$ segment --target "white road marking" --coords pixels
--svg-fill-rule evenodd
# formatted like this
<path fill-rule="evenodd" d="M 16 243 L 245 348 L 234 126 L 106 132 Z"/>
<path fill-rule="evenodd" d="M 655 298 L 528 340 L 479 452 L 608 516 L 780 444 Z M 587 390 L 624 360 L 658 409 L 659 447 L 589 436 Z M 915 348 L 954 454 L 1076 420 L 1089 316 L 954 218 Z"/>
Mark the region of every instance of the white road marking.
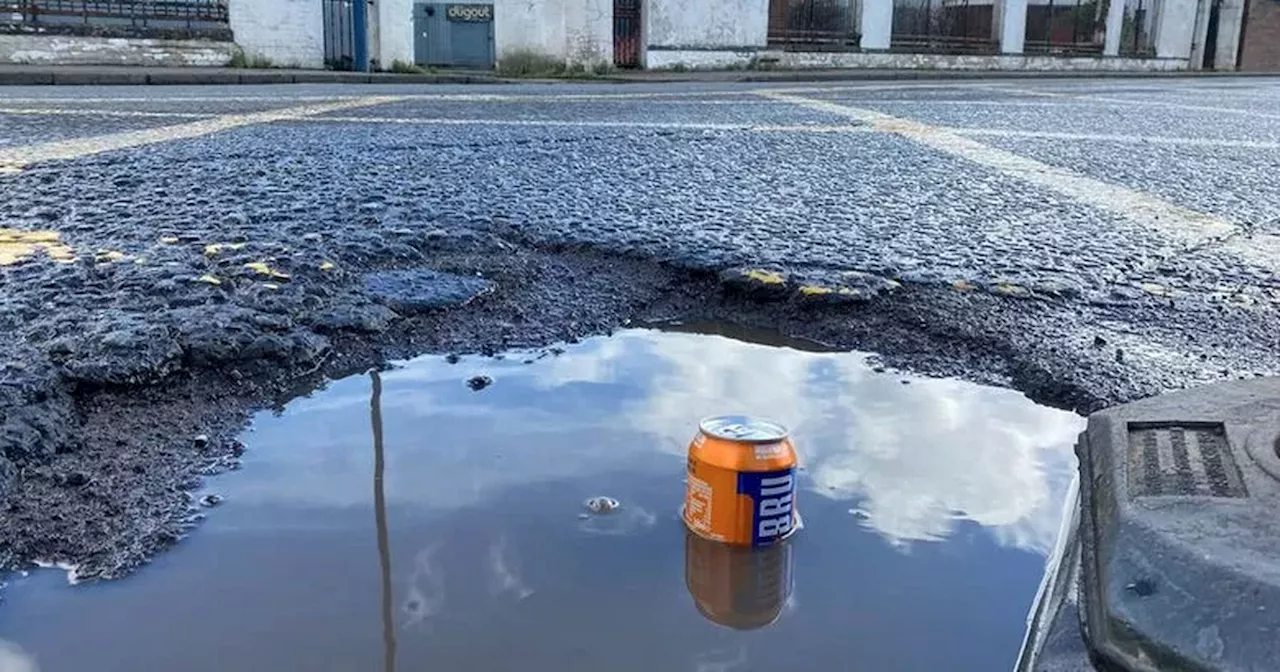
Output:
<path fill-rule="evenodd" d="M 1233 114 L 1268 119 L 1280 119 L 1280 114 L 1271 114 L 1255 110 L 1182 103 L 1165 100 L 1139 97 L 1127 98 L 1120 98 L 1092 92 L 1068 93 L 1032 90 L 1012 87 L 991 87 L 992 89 L 1026 95 L 1104 103 L 1111 105 L 1122 105 L 1134 108 L 1141 106 L 1153 106 L 1188 111 Z M 1161 94 L 1166 91 L 1153 89 Z"/>
<path fill-rule="evenodd" d="M 57 116 L 65 115 L 72 116 L 136 117 L 175 118 L 206 118 L 214 115 L 208 113 L 159 112 L 135 110 L 121 110 L 82 108 L 77 109 L 59 108 L 0 108 L 0 115 Z"/>
<path fill-rule="evenodd" d="M 477 125 L 488 126 L 541 127 L 622 128 L 692 130 L 758 131 L 773 132 L 867 132 L 875 130 L 867 126 L 847 124 L 843 125 L 800 124 L 788 125 L 737 123 L 659 122 L 595 120 L 498 119 L 474 118 L 439 118 L 338 116 L 317 117 L 305 118 L 306 123 L 324 122 L 454 126 Z"/>
<path fill-rule="evenodd" d="M 195 138 L 239 127 L 308 117 L 314 115 L 397 101 L 395 96 L 378 96 L 300 106 L 263 112 L 224 115 L 183 124 L 130 131 L 92 137 L 49 142 L 34 145 L 0 149 L 0 174 L 15 172 L 33 163 L 56 160 L 67 160 L 104 152 L 183 139 Z"/>
<path fill-rule="evenodd" d="M 1034 131 L 1007 129 L 960 127 L 941 127 L 947 131 L 968 137 L 1000 137 L 1084 141 L 1109 142 L 1128 144 L 1149 144 L 1214 148 L 1256 149 L 1269 150 L 1280 149 L 1280 142 L 1273 142 L 1165 136 L 1152 136 L 1121 134 L 1097 134 L 1045 131 Z"/>
<path fill-rule="evenodd" d="M 767 95 L 808 108 L 851 118 L 883 131 L 894 133 L 927 146 L 996 170 L 1006 175 L 1061 194 L 1083 203 L 1121 216 L 1158 231 L 1181 246 L 1196 246 L 1229 238 L 1240 232 L 1239 226 L 1218 217 L 1173 204 L 1153 195 L 1094 179 L 1064 168 L 1054 166 L 980 143 L 950 130 L 869 110 L 813 99 L 775 93 Z M 1280 257 L 1272 257 L 1265 267 L 1276 268 Z"/>

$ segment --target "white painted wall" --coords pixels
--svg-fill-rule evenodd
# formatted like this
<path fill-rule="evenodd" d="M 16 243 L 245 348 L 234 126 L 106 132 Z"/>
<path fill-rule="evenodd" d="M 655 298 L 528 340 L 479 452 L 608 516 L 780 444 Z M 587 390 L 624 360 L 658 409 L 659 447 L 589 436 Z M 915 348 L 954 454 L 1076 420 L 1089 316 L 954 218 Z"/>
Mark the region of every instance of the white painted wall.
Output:
<path fill-rule="evenodd" d="M 1190 57 L 1196 25 L 1196 14 L 1197 0 L 1162 0 L 1156 21 L 1155 40 L 1156 55 L 1160 58 L 1179 58 L 1186 59 Z"/>
<path fill-rule="evenodd" d="M 889 50 L 891 44 L 893 0 L 863 0 L 860 21 L 860 46 L 864 51 Z"/>
<path fill-rule="evenodd" d="M 768 38 L 768 0 L 650 0 L 644 8 L 648 45 L 654 47 L 692 49 L 732 49 L 746 47 L 766 47 Z"/>
<path fill-rule="evenodd" d="M 52 35 L 0 35 L 0 63 L 78 65 L 177 66 L 225 66 L 231 60 L 235 46 L 231 43 L 202 40 L 176 40 L 88 37 Z"/>
<path fill-rule="evenodd" d="M 1223 4 L 1220 9 L 1216 52 L 1214 66 L 1214 70 L 1234 70 L 1236 66 L 1245 4 L 1245 0 L 1224 0 Z"/>
<path fill-rule="evenodd" d="M 654 50 L 649 53 L 649 68 L 667 69 L 679 66 L 695 69 L 706 69 L 747 66 L 755 57 L 776 63 L 777 67 L 786 69 L 825 68 L 989 71 L 996 70 L 1020 70 L 1054 72 L 1070 71 L 1089 72 L 1117 71 L 1152 72 L 1185 70 L 1188 64 L 1187 59 L 1161 59 L 1107 58 L 1004 55 L 951 55 L 935 54 L 751 51 L 677 50 Z"/>
<path fill-rule="evenodd" d="M 569 63 L 590 65 L 613 62 L 613 0 L 568 0 L 566 9 L 565 22 L 566 58 Z"/>
<path fill-rule="evenodd" d="M 394 61 L 398 60 L 413 64 L 415 47 L 413 17 L 414 5 L 413 0 L 377 0 L 371 13 L 371 23 L 377 26 L 378 39 L 371 51 L 377 58 L 382 69 L 389 69 Z"/>
<path fill-rule="evenodd" d="M 1125 2 L 1121 0 L 1111 0 L 1105 21 L 1104 48 L 1103 52 L 1104 56 L 1118 56 L 1120 44 L 1123 34 L 1123 21 L 1125 13 Z"/>
<path fill-rule="evenodd" d="M 258 56 L 265 57 L 278 66 L 310 68 L 323 68 L 324 50 L 323 17 L 320 0 L 231 0 L 229 5 L 230 23 L 236 44 L 250 57 Z"/>
<path fill-rule="evenodd" d="M 592 65 L 612 61 L 613 29 L 612 0 L 493 0 L 495 17 L 495 49 L 498 59 L 517 51 L 531 51 L 574 64 Z"/>
<path fill-rule="evenodd" d="M 1022 54 L 1025 46 L 1026 23 L 1028 0 L 1004 0 L 1002 9 L 999 13 L 1001 20 L 997 25 L 1000 42 L 1000 51 L 1004 54 Z"/>
<path fill-rule="evenodd" d="M 566 45 L 564 16 L 566 0 L 495 0 L 494 18 L 495 48 L 499 61 L 504 55 L 519 51 L 531 51 L 558 58 L 564 58 Z"/>

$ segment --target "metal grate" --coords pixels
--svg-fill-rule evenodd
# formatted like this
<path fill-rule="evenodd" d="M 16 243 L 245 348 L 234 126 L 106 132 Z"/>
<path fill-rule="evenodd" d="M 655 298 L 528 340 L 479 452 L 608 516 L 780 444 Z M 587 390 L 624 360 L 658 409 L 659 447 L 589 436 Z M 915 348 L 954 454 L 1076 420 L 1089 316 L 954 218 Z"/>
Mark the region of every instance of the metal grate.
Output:
<path fill-rule="evenodd" d="M 891 50 L 898 51 L 944 53 L 955 54 L 994 53 L 999 49 L 994 34 L 994 5 L 990 2 L 962 0 L 894 0 L 891 39 Z"/>
<path fill-rule="evenodd" d="M 641 0 L 614 0 L 614 23 L 613 28 L 614 50 L 614 65 L 621 68 L 635 68 L 641 66 Z"/>
<path fill-rule="evenodd" d="M 70 22 L 88 24 L 117 25 L 130 25 L 136 27 L 147 27 L 154 23 L 163 25 L 184 24 L 188 29 L 200 24 L 225 24 L 229 23 L 228 0 L 0 0 L 0 16 L 9 16 L 16 22 L 38 24 L 66 24 Z"/>
<path fill-rule="evenodd" d="M 352 0 L 324 0 L 322 7 L 324 46 L 324 62 L 326 68 L 336 70 L 355 70 L 355 59 L 354 6 Z"/>
<path fill-rule="evenodd" d="M 1105 32 L 1105 14 L 1108 6 L 1095 0 L 1049 0 L 1044 4 L 1032 4 L 1027 7 L 1025 52 L 1030 53 L 1043 53 L 1057 55 L 1098 55 L 1103 51 Z"/>
<path fill-rule="evenodd" d="M 768 19 L 768 43 L 773 48 L 788 50 L 823 51 L 857 51 L 860 45 L 860 4 L 858 0 L 770 0 Z"/>
<path fill-rule="evenodd" d="M 1128 487 L 1131 497 L 1173 496 L 1200 496 L 1243 499 L 1248 494 L 1221 423 L 1129 423 Z"/>

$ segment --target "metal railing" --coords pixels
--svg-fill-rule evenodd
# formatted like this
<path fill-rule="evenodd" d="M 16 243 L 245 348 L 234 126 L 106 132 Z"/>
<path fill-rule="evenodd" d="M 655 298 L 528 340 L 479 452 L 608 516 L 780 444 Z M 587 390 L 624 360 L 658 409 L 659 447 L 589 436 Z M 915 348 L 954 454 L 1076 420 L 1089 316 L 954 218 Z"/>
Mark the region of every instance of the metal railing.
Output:
<path fill-rule="evenodd" d="M 995 53 L 999 48 L 994 35 L 994 4 L 992 0 L 928 0 L 894 0 L 891 37 L 891 49 L 895 51 L 959 54 Z"/>
<path fill-rule="evenodd" d="M 1153 37 L 1155 19 L 1158 13 L 1157 0 L 1111 0 L 1125 2 L 1119 50 L 1121 55 L 1135 57 L 1155 57 L 1155 48 Z"/>
<path fill-rule="evenodd" d="M 1106 5 L 1095 0 L 1049 0 L 1042 4 L 1028 4 L 1026 24 L 1025 52 L 1058 55 L 1097 55 L 1102 53 L 1105 33 Z"/>
<path fill-rule="evenodd" d="M 860 47 L 860 0 L 770 0 L 768 20 L 768 42 L 771 47 L 787 50 L 839 51 L 855 51 Z"/>
<path fill-rule="evenodd" d="M 228 0 L 0 0 L 0 19 L 19 23 L 40 24 L 44 23 L 65 25 L 71 23 L 114 25 L 124 25 L 142 28 L 157 25 L 165 27 L 183 26 L 194 29 L 199 24 L 229 24 Z"/>

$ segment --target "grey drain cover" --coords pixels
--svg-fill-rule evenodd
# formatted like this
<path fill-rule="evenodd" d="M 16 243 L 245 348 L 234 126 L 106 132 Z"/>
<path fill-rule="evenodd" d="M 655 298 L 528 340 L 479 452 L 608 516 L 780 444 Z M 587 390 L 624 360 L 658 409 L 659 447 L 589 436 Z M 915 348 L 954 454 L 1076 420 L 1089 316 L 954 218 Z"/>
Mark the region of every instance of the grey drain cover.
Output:
<path fill-rule="evenodd" d="M 1239 468 L 1227 443 L 1225 428 L 1222 423 L 1160 423 L 1130 422 L 1128 426 L 1129 453 L 1128 457 L 1129 493 L 1131 497 L 1172 496 L 1248 497 Z"/>

